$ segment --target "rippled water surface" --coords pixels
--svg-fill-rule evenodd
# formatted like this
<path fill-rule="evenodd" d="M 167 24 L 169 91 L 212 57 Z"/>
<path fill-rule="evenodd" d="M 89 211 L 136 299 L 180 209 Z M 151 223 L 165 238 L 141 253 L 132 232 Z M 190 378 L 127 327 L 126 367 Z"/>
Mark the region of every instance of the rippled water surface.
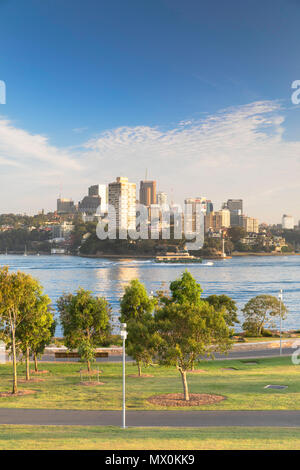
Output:
<path fill-rule="evenodd" d="M 289 309 L 288 319 L 284 321 L 284 329 L 300 328 L 300 316 L 299 312 L 300 298 L 300 256 L 272 257 L 236 257 L 232 259 L 209 262 L 205 261 L 201 264 L 183 265 L 169 265 L 157 264 L 150 260 L 124 260 L 94 259 L 63 256 L 32 256 L 0 255 L 0 265 L 9 265 L 12 270 L 21 270 L 32 275 L 38 279 L 55 305 L 58 298 L 63 292 L 74 292 L 79 286 L 90 290 L 95 294 L 105 296 L 113 307 L 114 318 L 118 318 L 119 299 L 123 292 L 124 286 L 131 280 L 137 278 L 144 283 L 149 291 L 154 291 L 161 287 L 162 283 L 168 284 L 182 273 L 184 269 L 188 269 L 202 286 L 204 296 L 212 294 L 227 294 L 237 301 L 239 309 L 252 297 L 261 293 L 276 295 L 281 287 L 284 292 L 284 301 Z M 58 327 L 57 334 L 62 334 Z"/>

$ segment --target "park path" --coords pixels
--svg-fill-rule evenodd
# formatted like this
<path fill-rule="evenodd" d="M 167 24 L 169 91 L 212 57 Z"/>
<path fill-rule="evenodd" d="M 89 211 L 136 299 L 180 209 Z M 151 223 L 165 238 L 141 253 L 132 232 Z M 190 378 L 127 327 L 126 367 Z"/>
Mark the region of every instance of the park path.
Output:
<path fill-rule="evenodd" d="M 187 427 L 228 426 L 257 426 L 286 427 L 300 427 L 300 410 L 287 411 L 283 410 L 253 411 L 170 411 L 135 411 L 131 410 L 127 412 L 127 425 L 139 427 Z M 66 410 L 51 409 L 24 409 L 0 408 L 0 424 L 37 425 L 56 425 L 109 426 L 120 426 L 122 421 L 121 415 L 121 411 Z"/>

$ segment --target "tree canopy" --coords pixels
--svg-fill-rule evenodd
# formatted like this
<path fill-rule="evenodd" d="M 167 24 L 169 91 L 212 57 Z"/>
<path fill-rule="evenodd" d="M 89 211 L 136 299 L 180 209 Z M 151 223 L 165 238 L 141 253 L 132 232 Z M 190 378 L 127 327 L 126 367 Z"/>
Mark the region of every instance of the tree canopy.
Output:
<path fill-rule="evenodd" d="M 217 310 L 207 302 L 200 299 L 202 290 L 200 285 L 196 282 L 192 275 L 186 271 L 181 278 L 170 284 L 171 297 L 166 301 L 164 297 L 158 307 L 155 313 L 155 325 L 160 339 L 158 349 L 158 357 L 161 364 L 176 366 L 181 375 L 182 379 L 185 400 L 189 400 L 189 394 L 186 376 L 186 372 L 193 367 L 195 360 L 200 357 L 213 356 L 214 352 L 225 352 L 230 348 L 231 344 L 229 337 L 229 330 L 224 319 L 223 310 Z"/>
<path fill-rule="evenodd" d="M 33 278 L 29 275 L 18 271 L 17 273 L 10 273 L 7 266 L 0 269 L 0 334 L 11 351 L 13 362 L 13 381 L 12 394 L 18 393 L 17 382 L 17 334 L 23 323 L 30 323 L 36 312 L 36 308 L 38 300 L 42 294 L 42 289 L 38 281 Z"/>
<path fill-rule="evenodd" d="M 156 338 L 154 320 L 152 313 L 157 300 L 149 296 L 144 285 L 137 280 L 132 280 L 128 286 L 126 286 L 125 291 L 120 303 L 121 311 L 120 321 L 127 324 L 127 329 L 128 333 L 127 340 L 127 353 L 136 360 L 138 368 L 138 375 L 141 376 L 141 368 L 142 364 L 147 365 L 151 363 L 155 352 Z"/>
<path fill-rule="evenodd" d="M 262 331 L 263 327 L 267 324 L 271 327 L 275 326 L 276 318 L 281 318 L 279 317 L 285 318 L 287 311 L 286 306 L 275 297 L 270 295 L 262 294 L 264 295 L 259 295 L 251 299 L 246 304 L 242 310 L 245 320 L 243 324 L 243 329 L 255 335 L 261 336 Z"/>
<path fill-rule="evenodd" d="M 63 328 L 65 344 L 69 349 L 73 349 L 77 348 L 81 358 L 87 362 L 88 371 L 91 367 L 91 363 L 95 358 L 95 350 L 97 346 L 100 346 L 110 332 L 110 325 L 111 307 L 105 298 L 101 297 L 94 297 L 91 292 L 80 288 L 75 294 L 65 294 L 59 298 L 57 305 L 60 315 L 60 320 Z"/>
<path fill-rule="evenodd" d="M 234 300 L 228 296 L 224 295 L 210 295 L 204 299 L 217 310 L 220 311 L 222 310 L 224 313 L 224 318 L 228 326 L 232 327 L 235 323 L 239 323 L 237 315 L 238 309 Z"/>

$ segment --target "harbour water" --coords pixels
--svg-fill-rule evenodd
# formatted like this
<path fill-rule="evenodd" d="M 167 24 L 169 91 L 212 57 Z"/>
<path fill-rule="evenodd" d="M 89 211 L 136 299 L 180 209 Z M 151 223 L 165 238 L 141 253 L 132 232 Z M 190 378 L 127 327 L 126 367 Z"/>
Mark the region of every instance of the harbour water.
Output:
<path fill-rule="evenodd" d="M 235 257 L 225 260 L 205 261 L 201 264 L 158 264 L 151 260 L 113 259 L 86 258 L 67 256 L 38 256 L 0 255 L 0 266 L 7 265 L 14 271 L 20 270 L 30 274 L 39 280 L 43 286 L 45 293 L 51 298 L 55 309 L 56 301 L 63 292 L 74 292 L 80 287 L 90 290 L 96 295 L 105 296 L 112 306 L 115 326 L 119 315 L 119 300 L 122 295 L 124 288 L 132 279 L 138 279 L 145 284 L 149 292 L 159 290 L 163 284 L 166 289 L 170 282 L 180 275 L 187 268 L 201 285 L 203 289 L 203 297 L 212 294 L 225 294 L 231 296 L 237 303 L 240 310 L 251 297 L 261 294 L 278 295 L 279 289 L 283 289 L 284 301 L 289 310 L 288 318 L 283 322 L 283 329 L 300 329 L 300 256 L 281 256 Z M 61 336 L 61 330 L 58 326 L 56 334 Z"/>

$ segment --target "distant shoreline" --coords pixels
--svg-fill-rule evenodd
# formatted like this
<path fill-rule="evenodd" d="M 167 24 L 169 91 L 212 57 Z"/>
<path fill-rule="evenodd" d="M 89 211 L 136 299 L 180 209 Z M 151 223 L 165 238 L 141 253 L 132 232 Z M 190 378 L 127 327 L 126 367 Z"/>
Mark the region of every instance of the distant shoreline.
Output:
<path fill-rule="evenodd" d="M 99 254 L 93 255 L 83 254 L 79 254 L 78 257 L 93 258 L 101 258 L 124 259 L 154 259 L 156 256 L 142 255 L 137 255 L 129 254 L 131 255 L 113 254 Z M 233 252 L 230 256 L 234 257 L 257 256 L 257 257 L 270 256 L 300 256 L 300 253 L 294 253 L 296 252 L 288 253 L 262 253 L 258 252 L 253 253 L 239 252 Z M 203 260 L 222 260 L 222 257 L 210 256 L 202 256 Z"/>
<path fill-rule="evenodd" d="M 72 254 L 67 254 L 51 255 L 51 253 L 35 252 L 28 252 L 26 256 L 37 256 L 38 254 L 41 256 L 70 256 L 86 258 L 98 259 L 102 258 L 115 259 L 154 259 L 156 256 L 138 254 L 140 255 L 128 254 L 94 254 L 96 255 L 88 254 L 78 254 L 80 255 Z M 296 252 L 288 253 L 277 253 L 247 252 L 234 252 L 229 256 L 234 257 L 267 257 L 274 256 L 272 257 L 295 256 L 300 256 L 300 253 L 294 253 Z M 222 257 L 210 256 L 202 256 L 203 260 L 222 260 Z M 25 253 L 17 252 L 10 252 L 6 255 L 12 255 L 23 256 Z M 6 253 L 2 252 L 0 255 L 4 256 Z"/>

